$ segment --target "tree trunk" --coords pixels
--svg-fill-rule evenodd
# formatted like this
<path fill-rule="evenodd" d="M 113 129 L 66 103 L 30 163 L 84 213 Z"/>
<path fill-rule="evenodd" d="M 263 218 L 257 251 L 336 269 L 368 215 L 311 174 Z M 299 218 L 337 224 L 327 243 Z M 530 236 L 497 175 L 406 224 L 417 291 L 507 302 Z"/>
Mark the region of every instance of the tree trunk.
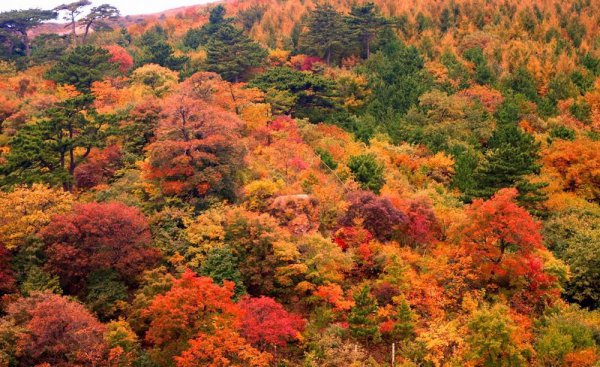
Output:
<path fill-rule="evenodd" d="M 89 33 L 90 27 L 91 29 L 92 23 L 90 22 L 89 21 L 86 25 L 82 43 L 85 43 Z"/>
<path fill-rule="evenodd" d="M 76 45 L 77 43 L 76 25 L 75 18 L 75 14 L 73 13 L 71 13 L 71 17 L 72 39 L 73 44 Z"/>

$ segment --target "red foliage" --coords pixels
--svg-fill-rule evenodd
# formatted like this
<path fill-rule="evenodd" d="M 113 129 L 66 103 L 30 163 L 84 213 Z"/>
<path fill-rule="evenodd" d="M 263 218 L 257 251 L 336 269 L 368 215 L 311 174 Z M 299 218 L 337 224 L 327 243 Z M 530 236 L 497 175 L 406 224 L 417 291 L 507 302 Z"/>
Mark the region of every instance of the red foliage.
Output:
<path fill-rule="evenodd" d="M 264 347 L 267 344 L 285 346 L 287 342 L 296 339 L 304 326 L 304 322 L 300 316 L 287 312 L 282 305 L 271 298 L 262 296 L 258 298 L 245 298 L 239 304 L 245 313 L 242 319 L 242 335 L 252 344 Z"/>
<path fill-rule="evenodd" d="M 344 251 L 351 247 L 357 247 L 362 244 L 370 242 L 373 238 L 372 234 L 367 230 L 363 228 L 351 227 L 343 227 L 336 231 L 333 239 L 336 244 Z"/>
<path fill-rule="evenodd" d="M 35 295 L 30 298 L 20 300 L 9 306 L 8 315 L 21 323 L 25 330 L 16 341 L 18 351 L 22 365 L 34 366 L 46 363 L 54 367 L 89 366 L 104 366 L 108 349 L 103 338 L 104 326 L 88 311 L 80 304 L 58 295 L 45 293 Z"/>
<path fill-rule="evenodd" d="M 325 63 L 321 58 L 313 56 L 301 55 L 296 55 L 291 58 L 290 63 L 292 67 L 298 70 L 303 71 L 308 71 L 312 70 L 315 63 Z"/>
<path fill-rule="evenodd" d="M 200 196 L 211 194 L 227 195 L 232 189 L 232 180 L 235 175 L 235 171 L 243 159 L 243 153 L 238 141 L 241 122 L 235 115 L 216 108 L 205 105 L 200 101 L 182 95 L 178 95 L 166 100 L 164 109 L 166 117 L 159 122 L 156 141 L 149 146 L 149 163 L 147 167 L 147 177 L 158 182 L 165 194 L 174 195 L 195 195 Z"/>
<path fill-rule="evenodd" d="M 134 63 L 132 56 L 128 53 L 126 49 L 118 45 L 111 45 L 103 47 L 111 54 L 109 61 L 118 65 L 118 69 L 121 73 L 125 73 L 129 71 L 133 67 Z"/>
<path fill-rule="evenodd" d="M 544 249 L 539 225 L 526 210 L 516 205 L 514 201 L 517 195 L 516 189 L 501 189 L 489 201 L 477 200 L 467 209 L 467 218 L 457 234 L 462 248 L 470 259 L 474 273 L 481 284 L 491 289 L 508 289 L 516 291 L 512 296 L 513 301 L 519 305 L 521 310 L 525 310 L 526 305 L 532 306 L 544 303 L 556 295 L 555 278 L 544 272 L 542 260 L 536 256 L 536 250 Z"/>
<path fill-rule="evenodd" d="M 174 358 L 178 367 L 234 367 L 238 366 L 257 367 L 268 367 L 272 358 L 270 354 L 266 353 L 262 353 L 251 346 L 237 333 L 228 329 L 217 329 L 212 335 L 202 334 L 190 341 L 190 348 L 185 351 L 179 356 Z"/>
<path fill-rule="evenodd" d="M 172 287 L 166 294 L 156 296 L 150 305 L 142 313 L 151 323 L 144 339 L 158 349 L 161 360 L 166 361 L 184 351 L 188 346 L 188 341 L 198 337 L 200 341 L 207 335 L 211 335 L 215 332 L 217 325 L 220 330 L 237 329 L 241 313 L 240 309 L 232 300 L 234 284 L 226 281 L 223 286 L 216 285 L 211 278 L 196 276 L 191 270 L 186 270 L 181 277 L 174 282 Z M 180 362 L 185 366 L 190 365 Z"/>
<path fill-rule="evenodd" d="M 0 245 L 0 295 L 13 292 L 16 290 L 15 283 L 14 272 L 11 267 L 10 257 L 10 252 L 2 245 Z"/>
<path fill-rule="evenodd" d="M 421 200 L 413 200 L 410 204 L 406 213 L 408 217 L 408 228 L 407 233 L 411 241 L 420 244 L 429 244 L 436 240 L 440 233 L 440 227 L 432 207 L 427 201 Z"/>
<path fill-rule="evenodd" d="M 156 249 L 150 248 L 151 238 L 147 220 L 137 208 L 129 207 L 121 203 L 94 203 L 82 204 L 75 207 L 72 213 L 55 216 L 50 223 L 41 233 L 47 247 L 48 267 L 51 272 L 59 275 L 64 286 L 71 291 L 78 291 L 86 277 L 94 270 L 111 268 L 117 271 L 125 281 L 133 282 L 140 273 L 156 263 L 160 256 Z"/>
<path fill-rule="evenodd" d="M 349 194 L 350 205 L 346 213 L 339 223 L 342 226 L 353 226 L 357 220 L 362 220 L 362 225 L 378 239 L 382 241 L 390 240 L 406 229 L 407 219 L 406 215 L 393 206 L 391 202 L 386 198 L 382 198 L 377 196 L 371 192 L 362 191 Z"/>
<path fill-rule="evenodd" d="M 121 154 L 120 148 L 114 144 L 101 150 L 99 149 L 93 149 L 90 154 L 86 162 L 77 166 L 74 172 L 75 179 L 77 187 L 82 188 L 90 188 L 96 186 L 106 179 L 112 176 L 120 164 Z"/>

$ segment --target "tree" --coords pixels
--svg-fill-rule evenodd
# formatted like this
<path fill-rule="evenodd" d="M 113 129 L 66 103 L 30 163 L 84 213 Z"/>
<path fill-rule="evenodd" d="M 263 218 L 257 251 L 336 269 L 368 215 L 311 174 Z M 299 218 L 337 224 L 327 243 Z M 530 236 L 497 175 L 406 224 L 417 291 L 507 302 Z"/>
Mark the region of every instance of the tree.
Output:
<path fill-rule="evenodd" d="M 356 292 L 353 296 L 355 304 L 350 310 L 348 317 L 349 329 L 353 337 L 366 342 L 371 341 L 377 341 L 380 337 L 377 319 L 376 320 L 377 303 L 376 299 L 370 295 L 370 287 L 366 284 Z"/>
<path fill-rule="evenodd" d="M 0 13 L 0 30 L 1 30 L 10 34 L 17 34 L 23 43 L 25 48 L 25 55 L 29 57 L 30 51 L 30 47 L 28 33 L 29 30 L 40 25 L 45 21 L 54 19 L 57 17 L 57 13 L 53 11 L 36 9 L 30 9 L 26 10 L 15 10 Z"/>
<path fill-rule="evenodd" d="M 237 141 L 241 121 L 233 114 L 205 105 L 200 101 L 178 93 L 164 102 L 165 117 L 159 121 L 157 140 L 148 147 L 148 155 L 147 178 L 157 182 L 165 194 L 192 197 L 201 197 L 213 195 L 229 198 L 234 198 L 235 176 L 243 158 L 243 152 Z"/>
<path fill-rule="evenodd" d="M 213 31 L 208 38 L 206 44 L 207 60 L 206 58 L 207 70 L 218 73 L 226 80 L 233 82 L 237 82 L 241 79 L 245 79 L 250 68 L 260 66 L 268 54 L 259 44 L 253 41 L 240 30 L 235 27 L 228 21 L 223 20 L 224 14 L 224 9 L 216 7 L 211 11 L 210 22 L 205 29 L 210 29 Z"/>
<path fill-rule="evenodd" d="M 337 12 L 331 4 L 327 3 L 317 3 L 315 9 L 310 12 L 308 17 L 307 24 L 308 30 L 303 39 L 303 44 L 306 49 L 316 53 L 320 57 L 324 59 L 329 66 L 333 58 L 340 58 L 349 45 L 349 35 L 348 28 L 341 13 Z"/>
<path fill-rule="evenodd" d="M 558 295 L 557 278 L 545 270 L 543 261 L 537 252 L 545 250 L 540 232 L 540 226 L 526 210 L 516 205 L 514 201 L 517 195 L 516 189 L 504 189 L 497 192 L 489 201 L 475 200 L 467 210 L 464 223 L 458 227 L 455 233 L 457 240 L 464 251 L 458 256 L 468 256 L 470 264 L 476 277 L 476 285 L 493 290 L 506 291 L 514 303 L 525 309 L 530 308 L 539 309 L 554 301 Z"/>
<path fill-rule="evenodd" d="M 89 45 L 78 46 L 69 53 L 63 56 L 46 74 L 47 78 L 61 84 L 66 84 L 74 86 L 83 93 L 89 93 L 93 82 L 100 81 L 106 76 L 116 69 L 115 65 L 110 62 L 111 55 L 106 49 Z"/>
<path fill-rule="evenodd" d="M 367 60 L 370 56 L 371 52 L 371 44 L 377 34 L 388 22 L 385 18 L 380 15 L 378 9 L 374 3 L 370 2 L 362 5 L 353 5 L 347 20 L 350 30 L 356 38 L 357 37 L 364 49 Z"/>
<path fill-rule="evenodd" d="M 240 309 L 231 299 L 233 295 L 233 283 L 225 281 L 223 286 L 215 285 L 210 277 L 197 277 L 191 270 L 186 270 L 179 279 L 175 280 L 171 289 L 162 295 L 157 295 L 143 312 L 144 317 L 149 320 L 149 329 L 145 336 L 146 340 L 153 348 L 150 352 L 154 360 L 162 366 L 172 365 L 172 358 L 195 346 L 192 341 L 197 338 L 199 344 L 203 338 L 218 336 L 220 331 L 229 334 L 234 333 L 240 316 Z"/>
<path fill-rule="evenodd" d="M 73 203 L 73 198 L 71 194 L 58 189 L 54 189 L 41 184 L 35 184 L 30 187 L 17 186 L 10 192 L 0 192 L 0 241 L 7 249 L 12 250 L 25 246 L 37 236 L 39 232 L 49 223 L 54 215 L 61 214 L 70 211 Z"/>
<path fill-rule="evenodd" d="M 190 348 L 186 350 L 179 356 L 175 357 L 177 367 L 235 367 L 239 366 L 256 367 L 268 367 L 272 358 L 270 354 L 261 352 L 254 348 L 249 344 L 236 332 L 229 329 L 220 329 L 209 335 L 202 335 L 190 341 Z"/>
<path fill-rule="evenodd" d="M 471 62 L 475 65 L 474 75 L 473 75 L 475 82 L 481 85 L 490 84 L 494 81 L 494 76 L 489 66 L 481 47 L 475 47 L 466 50 L 463 54 L 463 57 L 467 60 Z"/>
<path fill-rule="evenodd" d="M 526 365 L 525 356 L 527 352 L 515 339 L 518 334 L 518 329 L 514 322 L 510 317 L 508 308 L 499 304 L 489 308 L 484 308 L 476 312 L 472 317 L 468 325 L 469 333 L 467 337 L 467 342 L 470 348 L 469 357 L 476 363 L 483 366 L 512 366 L 516 367 Z"/>
<path fill-rule="evenodd" d="M 548 185 L 544 183 L 533 183 L 529 181 L 528 176 L 539 173 L 540 166 L 537 162 L 539 158 L 539 145 L 532 136 L 524 132 L 516 125 L 508 124 L 497 127 L 488 143 L 487 149 L 483 160 L 473 172 L 474 188 L 466 193 L 469 195 L 481 198 L 489 198 L 498 190 L 504 188 L 516 188 L 519 193 L 518 199 L 522 204 L 533 205 L 537 202 L 545 200 L 546 196 L 539 190 Z"/>
<path fill-rule="evenodd" d="M 68 14 L 63 19 L 70 22 L 66 27 L 71 27 L 71 31 L 72 43 L 75 44 L 77 43 L 77 36 L 76 32 L 77 16 L 83 12 L 82 8 L 83 8 L 92 4 L 92 2 L 88 0 L 80 0 L 75 2 L 61 5 L 57 6 L 54 10 L 58 12 L 64 11 Z"/>
<path fill-rule="evenodd" d="M 41 234 L 46 246 L 46 253 L 48 257 L 47 267 L 52 273 L 60 276 L 62 285 L 70 292 L 77 294 L 82 290 L 92 272 L 98 270 L 115 270 L 119 275 L 121 280 L 134 285 L 142 271 L 155 264 L 159 256 L 158 251 L 150 247 L 151 239 L 147 220 L 139 210 L 116 202 L 111 203 L 92 203 L 76 205 L 72 213 L 55 216 Z"/>
<path fill-rule="evenodd" d="M 137 60 L 137 66 L 143 67 L 147 64 L 156 64 L 175 71 L 179 71 L 183 69 L 184 65 L 188 62 L 189 58 L 184 55 L 175 57 L 173 48 L 168 42 L 166 32 L 162 27 L 157 25 L 144 33 L 139 40 L 139 44 L 143 52 Z"/>
<path fill-rule="evenodd" d="M 354 178 L 360 185 L 363 190 L 370 190 L 378 194 L 385 183 L 384 170 L 384 165 L 377 162 L 376 158 L 374 154 L 365 154 L 363 155 L 353 156 L 349 158 L 348 166 Z"/>
<path fill-rule="evenodd" d="M 278 303 L 272 298 L 262 296 L 258 298 L 244 298 L 239 304 L 241 308 L 245 311 L 241 321 L 242 334 L 249 342 L 263 350 L 265 350 L 268 345 L 285 347 L 289 341 L 297 340 L 304 326 L 304 321 L 297 315 L 287 312 L 282 305 Z"/>
<path fill-rule="evenodd" d="M 252 80 L 249 85 L 258 88 L 266 93 L 266 101 L 272 105 L 273 114 L 290 114 L 297 118 L 306 118 L 315 123 L 326 121 L 332 110 L 338 110 L 339 107 L 335 100 L 335 86 L 333 82 L 319 75 L 307 72 L 298 71 L 287 67 L 274 67 L 259 75 Z"/>
<path fill-rule="evenodd" d="M 377 238 L 382 241 L 387 241 L 398 237 L 405 228 L 408 220 L 405 214 L 393 206 L 393 204 L 386 198 L 381 198 L 370 192 L 354 192 L 347 197 L 350 204 L 344 216 L 340 219 L 339 224 L 342 226 L 353 226 L 358 219 L 362 225 Z"/>
<path fill-rule="evenodd" d="M 46 364 L 59 367 L 66 367 L 78 365 L 95 366 L 104 366 L 108 349 L 103 339 L 105 328 L 101 323 L 80 304 L 65 297 L 47 293 L 38 293 L 29 298 L 22 298 L 8 307 L 8 318 L 16 321 L 19 326 L 23 327 L 24 332 L 19 334 L 16 341 L 17 349 L 17 355 L 23 365 L 38 366 Z"/>
<path fill-rule="evenodd" d="M 424 68 L 424 61 L 415 46 L 405 46 L 391 30 L 385 30 L 381 37 L 384 41 L 380 47 L 378 52 L 369 59 L 362 70 L 368 81 L 368 85 L 372 91 L 366 105 L 366 112 L 382 123 L 384 127 L 390 127 L 393 119 L 405 114 L 412 106 L 418 104 L 418 98 L 425 92 L 430 89 L 431 79 Z"/>
<path fill-rule="evenodd" d="M 85 43 L 87 39 L 90 29 L 96 28 L 99 29 L 110 29 L 110 27 L 106 24 L 105 20 L 113 20 L 118 19 L 120 14 L 119 10 L 115 7 L 111 5 L 107 4 L 103 4 L 98 6 L 91 9 L 89 14 L 79 21 L 85 28 L 83 39 L 83 43 Z"/>
<path fill-rule="evenodd" d="M 42 182 L 52 185 L 62 185 L 66 192 L 73 189 L 73 177 L 75 170 L 88 156 L 94 147 L 102 144 L 106 127 L 114 123 L 115 119 L 113 115 L 100 115 L 91 106 L 92 98 L 84 95 L 71 98 L 48 109 L 45 118 L 33 124 L 27 125 L 20 129 L 10 142 L 11 149 L 1 170 L 3 176 L 3 184 L 10 186 L 17 184 Z"/>
<path fill-rule="evenodd" d="M 593 204 L 585 208 L 578 209 L 574 208 L 554 213 L 544 223 L 544 238 L 549 249 L 560 259 L 570 266 L 570 276 L 565 288 L 564 292 L 567 297 L 585 307 L 594 308 L 600 305 L 600 209 Z"/>
<path fill-rule="evenodd" d="M 246 291 L 243 283 L 242 276 L 239 270 L 239 261 L 228 246 L 217 247 L 210 250 L 201 265 L 200 274 L 211 278 L 218 284 L 222 285 L 224 281 L 229 281 L 235 283 L 235 296 L 242 296 Z"/>
<path fill-rule="evenodd" d="M 141 347 L 138 337 L 125 320 L 119 320 L 117 321 L 112 321 L 106 325 L 106 332 L 104 338 L 109 348 L 109 362 L 111 366 L 120 367 L 130 367 L 135 366 L 141 352 Z"/>
<path fill-rule="evenodd" d="M 4 245 L 0 245 L 0 296 L 16 291 L 16 283 L 15 274 L 11 266 L 11 254 Z"/>
<path fill-rule="evenodd" d="M 397 311 L 395 321 L 392 332 L 393 336 L 401 340 L 406 340 L 415 336 L 415 330 L 414 315 L 408 303 L 403 299 L 401 303 L 397 307 Z"/>
<path fill-rule="evenodd" d="M 111 62 L 117 64 L 119 72 L 124 74 L 130 71 L 134 64 L 133 57 L 128 53 L 126 49 L 118 45 L 111 45 L 103 47 L 110 53 L 111 56 L 109 60 Z"/>

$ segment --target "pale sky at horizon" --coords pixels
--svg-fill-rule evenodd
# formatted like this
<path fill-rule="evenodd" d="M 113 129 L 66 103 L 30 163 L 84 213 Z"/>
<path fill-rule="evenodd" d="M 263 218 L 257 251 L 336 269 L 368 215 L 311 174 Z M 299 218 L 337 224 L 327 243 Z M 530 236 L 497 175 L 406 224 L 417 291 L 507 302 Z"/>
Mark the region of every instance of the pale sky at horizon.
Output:
<path fill-rule="evenodd" d="M 121 12 L 122 15 L 134 15 L 155 13 L 184 6 L 196 5 L 208 3 L 215 0 L 145 0 L 141 1 L 137 0 L 92 0 L 93 6 L 97 6 L 101 4 L 107 3 L 117 7 Z M 38 8 L 45 9 L 52 9 L 61 4 L 73 2 L 74 0 L 0 0 L 0 12 L 18 9 Z"/>

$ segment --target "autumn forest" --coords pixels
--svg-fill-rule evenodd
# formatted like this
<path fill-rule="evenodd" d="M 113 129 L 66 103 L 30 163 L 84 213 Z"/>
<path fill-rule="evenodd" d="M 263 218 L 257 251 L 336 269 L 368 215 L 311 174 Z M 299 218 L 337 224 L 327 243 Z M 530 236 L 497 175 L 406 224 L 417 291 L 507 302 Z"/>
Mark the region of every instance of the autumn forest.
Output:
<path fill-rule="evenodd" d="M 600 0 L 228 0 L 140 16 L 123 16 L 114 5 L 81 0 L 48 9 L 33 8 L 0 12 L 0 367 L 596 367 L 600 364 Z"/>

